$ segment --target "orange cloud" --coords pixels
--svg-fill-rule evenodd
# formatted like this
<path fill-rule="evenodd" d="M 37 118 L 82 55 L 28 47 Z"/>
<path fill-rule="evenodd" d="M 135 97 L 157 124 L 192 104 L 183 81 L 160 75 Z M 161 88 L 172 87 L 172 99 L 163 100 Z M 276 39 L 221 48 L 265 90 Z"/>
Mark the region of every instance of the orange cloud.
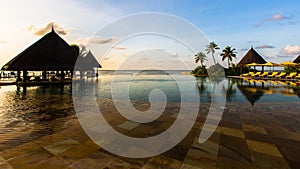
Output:
<path fill-rule="evenodd" d="M 46 34 L 46 33 L 50 32 L 50 31 L 53 25 L 53 27 L 56 33 L 60 34 L 61 35 L 65 35 L 69 33 L 70 31 L 69 29 L 65 28 L 57 23 L 53 21 L 46 24 L 46 25 L 40 28 L 38 28 L 34 25 L 33 24 L 29 25 L 25 28 L 25 30 L 30 31 L 35 35 L 37 36 L 41 36 Z"/>

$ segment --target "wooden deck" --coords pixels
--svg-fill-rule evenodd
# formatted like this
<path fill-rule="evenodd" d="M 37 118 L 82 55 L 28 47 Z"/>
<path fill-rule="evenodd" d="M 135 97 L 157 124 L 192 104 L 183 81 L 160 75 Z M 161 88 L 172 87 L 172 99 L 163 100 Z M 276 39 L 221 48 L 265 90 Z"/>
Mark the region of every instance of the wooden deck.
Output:
<path fill-rule="evenodd" d="M 71 84 L 72 82 L 71 78 L 70 80 L 58 81 L 30 81 L 24 82 L 22 81 L 15 83 L 19 86 L 37 86 L 52 85 L 60 85 Z"/>
<path fill-rule="evenodd" d="M 284 78 L 276 78 L 260 77 L 251 77 L 235 76 L 226 76 L 230 78 L 243 79 L 249 79 L 262 80 L 266 80 L 281 81 L 289 81 L 296 82 L 300 82 L 300 79 L 296 79 Z"/>

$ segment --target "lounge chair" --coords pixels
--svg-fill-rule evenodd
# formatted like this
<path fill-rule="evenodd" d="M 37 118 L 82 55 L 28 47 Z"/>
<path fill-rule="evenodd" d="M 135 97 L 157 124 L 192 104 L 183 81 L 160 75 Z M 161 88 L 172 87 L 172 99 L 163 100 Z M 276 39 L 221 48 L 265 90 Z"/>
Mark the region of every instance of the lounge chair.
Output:
<path fill-rule="evenodd" d="M 252 77 L 256 77 L 261 75 L 261 72 L 258 72 L 252 75 L 250 76 Z"/>
<path fill-rule="evenodd" d="M 281 72 L 280 74 L 275 76 L 277 78 L 281 78 L 286 76 L 286 72 Z"/>
<path fill-rule="evenodd" d="M 294 77 L 296 78 L 300 78 L 300 73 L 296 76 Z"/>
<path fill-rule="evenodd" d="M 240 75 L 245 77 L 248 76 L 252 76 L 250 75 L 254 74 L 254 72 L 248 72 L 250 73 L 245 73 Z"/>
<path fill-rule="evenodd" d="M 268 76 L 269 72 L 264 72 L 263 74 L 259 75 L 259 77 L 263 77 Z"/>
<path fill-rule="evenodd" d="M 274 72 L 270 75 L 267 76 L 271 78 L 272 78 L 276 76 L 277 74 L 278 76 L 278 72 Z"/>
<path fill-rule="evenodd" d="M 297 75 L 297 72 L 293 72 L 291 73 L 287 76 L 285 77 L 287 78 L 291 78 L 291 79 Z"/>

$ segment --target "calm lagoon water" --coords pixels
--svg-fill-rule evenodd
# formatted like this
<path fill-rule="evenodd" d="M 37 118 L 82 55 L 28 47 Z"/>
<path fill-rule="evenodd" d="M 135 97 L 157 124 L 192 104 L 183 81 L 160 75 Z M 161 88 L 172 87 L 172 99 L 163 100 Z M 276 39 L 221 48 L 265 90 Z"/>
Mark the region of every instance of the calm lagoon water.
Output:
<path fill-rule="evenodd" d="M 44 86 L 21 88 L 14 86 L 1 86 L 0 93 L 0 152 L 54 134 L 67 129 L 66 122 L 77 118 L 74 108 L 72 97 L 72 88 L 80 89 L 86 84 L 90 84 L 95 85 L 95 95 L 98 100 L 109 100 L 112 98 L 111 93 L 111 82 L 113 78 L 111 72 L 105 73 L 101 73 L 98 79 L 90 79 L 83 81 L 79 81 L 71 85 L 59 86 Z M 165 93 L 168 102 L 177 103 L 182 101 L 181 95 L 187 96 L 184 102 L 196 102 L 193 98 L 195 95 L 199 95 L 201 103 L 205 104 L 210 103 L 212 96 L 212 91 L 215 87 L 214 95 L 226 96 L 227 108 L 223 116 L 225 120 L 232 121 L 232 113 L 228 112 L 232 106 L 235 112 L 242 108 L 242 110 L 257 111 L 263 110 L 267 106 L 260 107 L 265 104 L 272 106 L 277 104 L 292 103 L 299 107 L 300 99 L 300 87 L 295 85 L 281 82 L 271 81 L 245 81 L 241 79 L 233 79 L 229 78 L 216 80 L 212 81 L 208 78 L 195 78 L 189 75 L 181 75 L 178 73 L 171 76 L 167 74 L 155 73 L 145 73 L 136 76 L 130 72 L 121 72 L 112 83 L 117 84 L 119 90 L 114 91 L 122 95 L 123 90 L 120 89 L 129 86 L 129 98 L 134 102 L 140 103 L 149 101 L 149 94 L 154 89 L 159 89 Z M 287 124 L 295 127 L 292 132 L 299 132 L 297 127 L 299 122 L 295 124 Z M 276 117 L 285 117 L 284 112 L 280 113 L 276 112 Z M 293 117 L 299 117 L 299 115 L 291 110 Z M 229 124 L 231 128 L 233 123 L 221 123 L 223 126 Z M 83 131 L 75 130 L 72 135 Z M 269 108 L 270 113 L 277 108 Z M 261 122 L 261 127 L 265 124 Z M 256 113 L 255 116 L 260 118 Z M 243 117 L 241 115 L 238 120 Z M 250 119 L 249 123 L 253 123 Z M 270 121 L 272 122 L 273 116 Z"/>
<path fill-rule="evenodd" d="M 211 82 L 209 78 L 197 78 L 187 75 L 174 75 L 179 83 L 183 86 L 181 91 L 176 81 L 168 75 L 154 74 L 144 74 L 134 77 L 129 84 L 129 96 L 132 101 L 148 102 L 150 92 L 154 89 L 159 89 L 164 92 L 167 98 L 168 102 L 181 102 L 181 94 L 188 96 L 200 95 L 200 103 L 210 103 L 213 85 L 217 85 L 218 90 L 213 94 L 218 95 L 226 95 L 226 103 L 247 103 L 255 106 L 256 103 L 295 102 L 300 104 L 300 87 L 269 81 L 244 81 L 240 79 L 222 79 L 218 81 Z M 3 135 L 7 134 L 6 131 L 13 130 L 24 132 L 31 129 L 25 127 L 34 124 L 41 124 L 52 129 L 56 127 L 60 120 L 74 114 L 72 95 L 72 85 L 66 85 L 64 86 L 45 86 L 29 87 L 25 88 L 13 86 L 2 86 L 0 90 L 0 127 L 1 141 L 6 139 Z M 96 97 L 99 99 L 111 99 L 111 87 L 112 75 L 103 75 L 97 80 L 91 79 L 73 84 L 78 86 L 89 83 L 94 84 L 96 89 Z M 121 88 L 126 86 L 133 75 L 124 74 L 115 79 L 113 83 L 118 84 Z M 194 102 L 194 100 L 187 99 L 188 102 Z M 116 91 L 122 93 L 122 90 Z"/>

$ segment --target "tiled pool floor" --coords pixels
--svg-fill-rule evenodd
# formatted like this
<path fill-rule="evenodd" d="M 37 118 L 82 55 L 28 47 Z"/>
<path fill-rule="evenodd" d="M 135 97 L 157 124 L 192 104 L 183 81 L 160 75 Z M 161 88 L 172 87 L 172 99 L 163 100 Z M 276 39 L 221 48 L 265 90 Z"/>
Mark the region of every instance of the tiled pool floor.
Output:
<path fill-rule="evenodd" d="M 227 103 L 222 119 L 214 133 L 207 141 L 202 144 L 198 144 L 198 138 L 206 116 L 209 104 L 202 104 L 198 118 L 193 128 L 187 136 L 176 146 L 164 154 L 149 158 L 137 159 L 126 158 L 114 155 L 106 151 L 94 143 L 85 133 L 81 127 L 75 114 L 71 116 L 64 118 L 61 127 L 54 129 L 50 127 L 35 124 L 33 131 L 21 131 L 13 133 L 8 136 L 3 130 L 0 134 L 0 169 L 18 168 L 22 169 L 71 168 L 84 168 L 88 169 L 97 168 L 140 168 L 149 169 L 166 168 L 170 169 L 219 168 L 262 168 L 300 168 L 300 102 L 292 103 L 258 103 L 253 106 L 247 103 Z M 154 135 L 169 127 L 173 121 L 169 119 L 170 123 L 166 122 L 163 116 L 151 125 L 145 125 L 131 122 L 123 118 L 115 116 L 112 114 L 107 114 L 106 118 L 108 122 L 115 126 L 117 130 L 128 135 L 141 137 L 147 135 Z M 35 133 L 42 133 L 37 136 Z"/>

